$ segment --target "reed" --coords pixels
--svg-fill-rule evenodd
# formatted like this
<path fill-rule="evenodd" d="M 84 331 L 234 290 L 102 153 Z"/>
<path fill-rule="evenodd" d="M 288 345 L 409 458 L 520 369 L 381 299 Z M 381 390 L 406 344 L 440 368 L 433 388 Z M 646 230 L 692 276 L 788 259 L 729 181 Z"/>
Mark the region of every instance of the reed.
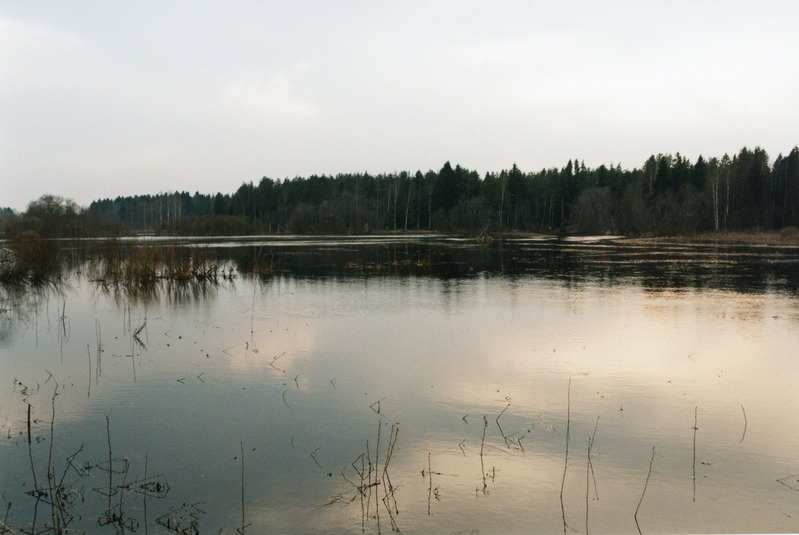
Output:
<path fill-rule="evenodd" d="M 39 491 L 39 486 L 36 474 L 33 458 L 32 447 L 31 416 L 32 406 L 27 402 L 27 436 L 28 450 L 31 468 L 34 484 L 34 490 L 37 494 Z"/>
<path fill-rule="evenodd" d="M 244 456 L 243 441 L 240 441 L 241 465 L 241 525 L 236 531 L 241 534 L 244 535 L 246 528 L 252 524 L 247 524 L 245 520 L 245 473 Z"/>
<path fill-rule="evenodd" d="M 147 503 L 147 494 L 143 493 L 142 492 L 143 513 L 144 517 L 145 533 L 146 535 L 148 532 L 148 526 Z M 149 451 L 145 450 L 144 467 L 144 481 L 148 481 L 148 452 Z"/>
<path fill-rule="evenodd" d="M 431 455 L 428 451 L 428 467 L 427 471 L 429 484 L 428 486 L 427 515 L 431 515 L 431 500 L 433 487 L 432 486 L 432 478 L 431 459 Z"/>
<path fill-rule="evenodd" d="M 740 438 L 739 444 L 742 443 L 745 437 L 748 425 L 746 414 L 746 412 L 744 407 L 741 403 L 742 414 L 743 412 L 744 423 L 744 427 L 741 439 Z"/>
<path fill-rule="evenodd" d="M 103 350 L 101 331 L 99 319 L 95 320 L 96 344 L 96 357 L 97 361 L 95 369 L 95 384 L 98 384 L 99 379 L 102 375 L 101 357 Z"/>
<path fill-rule="evenodd" d="M 66 306 L 66 302 L 64 299 L 62 306 L 62 310 L 61 314 L 58 318 L 59 323 L 59 327 L 57 331 L 59 343 L 60 357 L 63 366 L 63 346 L 65 341 L 68 340 L 69 332 L 67 326 Z"/>
<path fill-rule="evenodd" d="M 4 534 L 10 532 L 12 531 L 9 527 L 8 523 L 8 519 L 12 505 L 12 502 L 8 502 L 3 522 L 2 531 L 0 531 L 0 534 Z"/>
<path fill-rule="evenodd" d="M 25 493 L 35 499 L 31 521 L 24 527 L 15 528 L 10 525 L 11 503 L 7 506 L 5 519 L 0 520 L 0 534 L 40 534 L 50 533 L 64 535 L 68 533 L 85 533 L 69 526 L 74 519 L 86 519 L 86 514 L 73 512 L 75 508 L 84 505 L 91 510 L 101 510 L 96 519 L 98 526 L 113 525 L 117 533 L 138 532 L 140 525 L 136 518 L 127 514 L 124 506 L 130 490 L 146 497 L 164 498 L 170 489 L 163 475 L 148 476 L 147 458 L 145 453 L 145 479 L 131 482 L 128 459 L 113 457 L 110 416 L 106 416 L 106 440 L 108 451 L 108 459 L 95 465 L 88 462 L 80 463 L 75 460 L 84 450 L 85 443 L 65 458 L 63 469 L 57 467 L 56 451 L 60 449 L 55 443 L 56 401 L 62 390 L 61 384 L 56 383 L 50 400 L 51 412 L 49 422 L 49 444 L 46 450 L 46 464 L 47 484 L 41 480 L 41 468 L 45 468 L 44 457 L 40 459 L 40 468 L 38 475 L 34 462 L 33 443 L 46 441 L 43 437 L 32 437 L 35 426 L 41 422 L 34 418 L 32 405 L 26 401 L 28 412 L 26 425 L 32 476 L 34 480 L 33 488 Z M 86 485 L 72 486 L 68 481 L 68 474 L 77 474 L 78 478 L 90 476 L 96 481 L 90 470 L 95 467 L 108 472 L 107 487 L 93 488 L 102 498 L 101 507 L 87 503 L 83 490 Z M 195 509 L 191 514 L 190 520 L 183 519 L 177 524 L 185 527 L 173 532 L 189 534 L 199 533 Z M 47 520 L 39 520 L 39 508 L 42 503 L 48 507 Z M 25 388 L 21 391 L 26 397 L 32 395 L 30 388 L 14 381 Z M 145 532 L 147 532 L 146 505 L 145 499 Z M 121 478 L 115 478 L 113 474 L 121 474 Z M 52 378 L 51 374 L 45 384 Z"/>
<path fill-rule="evenodd" d="M 92 375 L 91 360 L 91 356 L 89 344 L 87 344 L 88 364 L 88 376 L 87 397 L 90 398 L 91 396 L 91 389 Z"/>
<path fill-rule="evenodd" d="M 111 496 L 113 493 L 113 462 L 111 440 L 110 420 L 110 416 L 106 414 L 107 441 L 108 439 L 108 470 L 109 476 L 108 499 L 109 510 L 110 509 L 111 503 Z"/>
<path fill-rule="evenodd" d="M 143 341 L 141 340 L 140 335 L 146 327 L 147 323 L 147 318 L 145 317 L 143 322 L 140 326 L 136 328 L 132 335 L 133 340 L 141 347 L 146 347 Z"/>
<path fill-rule="evenodd" d="M 373 451 L 368 438 L 364 451 L 360 453 L 350 465 L 357 476 L 356 482 L 349 478 L 343 470 L 341 474 L 344 480 L 355 488 L 356 494 L 347 502 L 347 506 L 360 497 L 362 526 L 362 531 L 365 531 L 367 519 L 374 518 L 377 522 L 378 532 L 381 532 L 380 525 L 380 511 L 381 505 L 389 517 L 393 532 L 400 532 L 395 519 L 399 513 L 399 509 L 395 494 L 396 488 L 391 480 L 389 469 L 398 439 L 399 429 L 399 423 L 392 424 L 387 441 L 382 438 L 383 419 L 379 416 L 377 435 Z M 336 496 L 330 503 L 336 503 L 341 496 Z M 381 444 L 384 444 L 384 452 L 381 458 Z M 382 498 L 379 494 L 381 487 L 383 491 Z M 425 475 L 424 468 L 421 475 Z"/>
<path fill-rule="evenodd" d="M 655 455 L 655 446 L 653 445 L 652 449 L 652 453 L 650 461 L 649 468 L 647 476 L 643 490 L 634 514 L 634 518 L 639 535 L 642 533 L 638 520 L 638 513 L 644 498 L 647 489 L 651 474 L 652 470 L 653 463 Z"/>
<path fill-rule="evenodd" d="M 48 480 L 48 486 L 50 494 L 51 511 L 54 533 L 61 533 L 62 529 L 61 512 L 58 501 L 59 490 L 55 481 L 55 476 L 52 465 L 54 438 L 55 410 L 55 399 L 58 394 L 58 385 L 57 382 L 52 397 L 52 413 L 50 425 L 50 437 L 47 472 Z"/>
<path fill-rule="evenodd" d="M 487 490 L 486 473 L 484 463 L 484 453 L 485 437 L 488 424 L 486 414 L 483 417 L 484 424 L 482 432 L 480 454 L 481 470 L 482 474 L 483 488 L 482 487 L 483 494 L 487 494 Z"/>
<path fill-rule="evenodd" d="M 696 437 L 698 429 L 697 422 L 697 415 L 698 407 L 695 407 L 695 419 L 693 428 L 693 457 L 692 461 L 693 483 L 693 502 L 696 502 Z"/>
<path fill-rule="evenodd" d="M 589 534 L 589 505 L 590 483 L 589 476 L 593 476 L 595 494 L 598 501 L 598 492 L 596 488 L 596 481 L 593 470 L 591 455 L 592 449 L 598 426 L 599 417 L 598 415 L 592 435 L 588 437 L 587 450 L 586 483 L 585 506 L 586 504 L 585 522 L 586 534 Z"/>
<path fill-rule="evenodd" d="M 0 284 L 12 286 L 14 285 L 39 284 L 60 278 L 61 274 L 60 250 L 59 241 L 43 237 L 34 231 L 24 231 L 12 237 L 7 248 L 0 248 Z"/>
<path fill-rule="evenodd" d="M 39 533 L 51 531 L 58 534 L 67 533 L 67 527 L 71 519 L 68 509 L 69 494 L 64 485 L 66 475 L 75 458 L 83 449 L 83 445 L 72 455 L 67 458 L 67 464 L 61 477 L 57 478 L 53 461 L 54 441 L 55 436 L 56 398 L 59 393 L 59 384 L 55 382 L 55 387 L 51 399 L 51 416 L 49 424 L 50 430 L 46 472 L 47 478 L 47 487 L 40 487 L 35 468 L 32 450 L 32 406 L 28 403 L 27 426 L 27 433 L 28 449 L 32 475 L 34 480 L 34 488 L 26 493 L 36 499 L 36 504 L 34 508 L 34 515 L 30 530 L 31 533 Z M 41 532 L 36 530 L 38 506 L 41 500 L 50 506 L 50 527 L 45 523 Z M 3 532 L 15 532 L 8 526 L 7 517 L 4 523 Z M 34 424 L 38 420 L 33 420 Z"/>
<path fill-rule="evenodd" d="M 567 413 L 566 434 L 566 438 L 564 462 L 564 466 L 560 494 L 560 501 L 562 513 L 562 519 L 564 535 L 567 533 L 567 525 L 565 511 L 564 498 L 563 500 L 566 475 L 568 465 L 570 430 L 570 400 L 571 378 L 570 376 L 568 383 L 567 392 Z"/>
<path fill-rule="evenodd" d="M 383 487 L 384 493 L 383 501 L 392 519 L 392 525 L 394 518 L 392 512 L 399 515 L 399 509 L 397 505 L 395 494 L 395 488 L 390 478 L 388 468 L 393 455 L 399 431 L 399 424 L 394 423 L 391 428 L 381 479 L 384 483 Z"/>
<path fill-rule="evenodd" d="M 107 240 L 106 250 L 102 259 L 92 267 L 92 280 L 101 285 L 120 286 L 138 291 L 152 287 L 162 281 L 183 284 L 211 283 L 216 284 L 221 280 L 231 280 L 234 276 L 232 270 L 226 271 L 223 265 L 213 260 L 205 250 L 173 243 L 158 245 L 135 246 L 127 250 L 118 240 Z"/>

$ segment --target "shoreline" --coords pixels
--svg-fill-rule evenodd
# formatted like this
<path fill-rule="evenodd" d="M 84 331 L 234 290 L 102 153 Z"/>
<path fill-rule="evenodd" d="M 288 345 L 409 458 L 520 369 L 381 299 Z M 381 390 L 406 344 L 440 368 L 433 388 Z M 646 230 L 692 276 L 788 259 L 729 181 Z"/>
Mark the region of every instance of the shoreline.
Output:
<path fill-rule="evenodd" d="M 799 229 L 792 227 L 787 227 L 780 230 L 766 231 L 733 231 L 703 232 L 692 235 L 651 237 L 623 237 L 612 241 L 620 243 L 640 244 L 652 245 L 660 243 L 665 244 L 694 244 L 705 245 L 709 244 L 738 245 L 760 247 L 799 247 Z"/>

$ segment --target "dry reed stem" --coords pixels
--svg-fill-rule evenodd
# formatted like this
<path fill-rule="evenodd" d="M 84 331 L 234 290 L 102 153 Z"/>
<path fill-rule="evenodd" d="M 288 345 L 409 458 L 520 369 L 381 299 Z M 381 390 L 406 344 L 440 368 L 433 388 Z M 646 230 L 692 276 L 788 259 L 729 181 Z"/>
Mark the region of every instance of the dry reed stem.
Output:
<path fill-rule="evenodd" d="M 697 415 L 698 407 L 695 407 L 695 420 L 693 428 L 693 457 L 692 461 L 693 483 L 693 502 L 696 502 L 696 437 L 698 429 L 697 424 Z"/>
<path fill-rule="evenodd" d="M 565 513 L 565 507 L 563 499 L 566 475 L 568 464 L 570 429 L 570 400 L 571 378 L 570 376 L 568 383 L 567 394 L 567 413 L 566 436 L 564 467 L 560 493 L 560 500 L 562 513 L 563 529 L 564 535 L 567 533 L 567 525 Z"/>
<path fill-rule="evenodd" d="M 91 357 L 89 344 L 87 344 L 88 363 L 89 365 L 88 369 L 89 371 L 88 382 L 87 393 L 87 397 L 90 398 L 91 390 L 92 371 L 91 368 Z"/>
<path fill-rule="evenodd" d="M 590 482 L 589 476 L 594 476 L 592 463 L 591 457 L 591 453 L 598 425 L 599 417 L 598 415 L 592 435 L 588 438 L 587 451 L 586 480 L 586 493 L 585 497 L 586 509 L 585 519 L 586 535 L 589 531 L 589 504 Z M 598 493 L 596 487 L 596 479 L 594 478 L 594 488 L 597 500 L 598 500 Z"/>
<path fill-rule="evenodd" d="M 110 422 L 110 418 L 108 414 L 106 417 L 107 429 L 108 449 L 109 459 L 108 470 L 109 474 L 108 499 L 108 508 L 111 509 L 111 498 L 113 486 L 113 473 L 112 452 L 111 439 Z"/>
<path fill-rule="evenodd" d="M 509 439 L 504 432 L 499 422 L 500 419 L 510 406 L 512 404 L 508 403 L 504 409 L 500 413 L 496 418 L 495 421 L 502 437 L 505 443 L 509 450 L 511 447 Z"/>
<path fill-rule="evenodd" d="M 431 509 L 432 487 L 432 480 L 431 459 L 431 455 L 428 451 L 428 475 L 429 485 L 428 490 L 427 511 L 428 515 L 431 515 Z"/>
<path fill-rule="evenodd" d="M 0 534 L 11 533 L 15 533 L 8 526 L 8 519 L 10 511 L 12 506 L 12 502 L 8 502 L 8 503 L 5 515 L 3 522 L 3 529 L 0 533 Z"/>
<path fill-rule="evenodd" d="M 143 509 L 144 520 L 145 530 L 145 535 L 149 534 L 148 533 L 148 529 L 147 506 L 147 495 L 142 493 Z M 148 452 L 149 451 L 145 450 L 144 469 L 144 480 L 147 481 L 148 475 Z"/>
<path fill-rule="evenodd" d="M 30 462 L 34 483 L 34 490 L 38 493 L 39 486 L 38 484 L 32 453 L 32 446 L 31 423 L 31 410 L 32 408 L 30 404 L 26 402 L 27 406 L 27 435 L 28 449 Z"/>
<path fill-rule="evenodd" d="M 244 474 L 245 476 L 244 456 L 243 441 L 240 441 L 241 463 L 241 527 L 236 530 L 243 535 L 245 534 L 245 531 L 249 524 L 245 524 L 245 511 L 244 507 L 245 497 Z"/>
<path fill-rule="evenodd" d="M 744 421 L 744 427 L 741 439 L 740 438 L 739 444 L 742 443 L 745 437 L 748 425 L 746 414 L 745 410 L 743 405 L 741 405 Z"/>
<path fill-rule="evenodd" d="M 591 462 L 590 457 L 591 443 L 591 439 L 589 436 L 588 441 L 587 449 L 588 453 L 587 458 L 588 458 L 586 468 L 586 476 L 585 511 L 585 527 L 586 535 L 588 535 L 589 531 L 589 503 L 590 481 L 590 472 Z"/>
<path fill-rule="evenodd" d="M 482 477 L 483 485 L 483 492 L 485 495 L 487 487 L 485 467 L 484 466 L 484 450 L 485 438 L 486 430 L 488 426 L 487 419 L 486 415 L 483 416 L 484 423 L 481 442 L 480 456 Z"/>
<path fill-rule="evenodd" d="M 596 421 L 594 430 L 591 437 L 590 446 L 588 455 L 588 459 L 592 477 L 594 485 L 595 495 L 596 500 L 599 501 L 598 492 L 594 470 L 592 461 L 590 453 L 594 443 L 597 429 L 598 427 L 599 416 L 598 415 Z"/>
<path fill-rule="evenodd" d="M 634 518 L 639 534 L 640 535 L 641 531 L 637 516 L 641 505 L 643 501 L 645 493 L 647 489 L 648 483 L 650 479 L 653 463 L 655 455 L 655 446 L 653 445 L 651 458 L 648 472 L 644 487 L 640 498 L 634 514 Z"/>
<path fill-rule="evenodd" d="M 50 438 L 47 473 L 51 502 L 51 512 L 53 523 L 53 528 L 56 533 L 61 533 L 61 519 L 58 495 L 58 490 L 55 481 L 55 475 L 52 468 L 52 461 L 54 438 L 55 404 L 55 399 L 57 395 L 58 383 L 56 383 L 55 389 L 51 399 L 52 409 L 52 413 L 50 425 Z"/>

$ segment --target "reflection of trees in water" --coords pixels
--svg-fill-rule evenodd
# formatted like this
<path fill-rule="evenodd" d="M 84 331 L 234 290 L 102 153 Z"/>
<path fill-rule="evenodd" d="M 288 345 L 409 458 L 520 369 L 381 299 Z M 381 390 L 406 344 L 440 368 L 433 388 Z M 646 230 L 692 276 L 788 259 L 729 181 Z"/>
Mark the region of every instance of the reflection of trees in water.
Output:
<path fill-rule="evenodd" d="M 42 312 L 51 301 L 60 299 L 64 300 L 67 293 L 72 287 L 69 280 L 64 278 L 60 278 L 53 280 L 8 284 L 0 284 L 0 344 L 6 344 L 12 341 L 17 333 L 32 330 L 38 335 L 39 319 Z M 59 309 L 59 334 L 66 329 L 65 323 L 66 319 L 64 312 Z"/>
<path fill-rule="evenodd" d="M 103 281 L 94 281 L 94 288 L 101 294 L 110 298 L 117 306 L 124 307 L 133 304 L 147 304 L 165 302 L 175 305 L 211 299 L 216 296 L 219 286 L 223 284 L 232 284 L 232 280 L 228 278 L 224 281 L 194 280 L 175 281 L 163 279 L 157 279 L 146 283 L 134 284 L 110 283 Z"/>
<path fill-rule="evenodd" d="M 587 282 L 605 285 L 631 284 L 654 290 L 667 289 L 700 289 L 729 290 L 747 293 L 757 293 L 769 291 L 785 291 L 796 293 L 799 282 L 795 274 L 799 271 L 799 249 L 755 249 L 738 246 L 723 247 L 686 245 L 641 246 L 612 242 L 605 244 L 528 242 L 528 243 L 506 245 L 504 273 L 519 276 L 532 276 L 562 281 L 568 284 Z"/>
<path fill-rule="evenodd" d="M 36 300 L 64 292 L 76 276 L 91 280 L 97 289 L 120 305 L 167 300 L 173 304 L 214 298 L 220 285 L 232 285 L 237 274 L 267 280 L 276 274 L 311 278 L 334 277 L 432 277 L 444 280 L 467 279 L 475 275 L 550 279 L 569 285 L 588 282 L 601 285 L 634 284 L 649 289 L 716 289 L 749 292 L 779 291 L 798 292 L 799 284 L 795 275 L 799 262 L 799 249 L 735 246 L 660 244 L 641 245 L 610 241 L 528 240 L 494 240 L 488 243 L 440 238 L 392 238 L 353 242 L 344 239 L 282 240 L 269 245 L 190 245 L 171 242 L 144 244 L 113 239 L 61 245 L 57 263 L 45 270 L 26 271 L 27 275 L 0 281 L 0 339 L 8 334 L 8 324 L 18 318 L 24 322 L 36 308 Z"/>

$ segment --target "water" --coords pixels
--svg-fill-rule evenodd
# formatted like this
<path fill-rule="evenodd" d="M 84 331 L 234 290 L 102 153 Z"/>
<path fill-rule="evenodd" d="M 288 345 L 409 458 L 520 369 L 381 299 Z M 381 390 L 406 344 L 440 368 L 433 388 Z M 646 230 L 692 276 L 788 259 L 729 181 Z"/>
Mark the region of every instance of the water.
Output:
<path fill-rule="evenodd" d="M 483 245 L 437 237 L 234 241 L 196 244 L 236 269 L 237 278 L 214 285 L 161 285 L 148 292 L 114 291 L 91 282 L 86 268 L 51 289 L 5 294 L 0 329 L 0 424 L 0 519 L 18 532 L 45 529 L 58 521 L 79 532 L 196 533 L 328 533 L 551 533 L 566 532 L 638 532 L 657 532 L 794 532 L 799 530 L 799 429 L 796 425 L 799 333 L 799 254 L 796 250 L 699 246 L 619 246 L 604 242 L 506 241 Z M 269 277 L 253 276 L 251 267 L 267 256 L 276 271 Z M 40 490 L 61 486 L 57 509 L 50 495 L 33 498 L 34 472 Z M 31 408 L 31 441 L 28 445 L 28 404 Z"/>

